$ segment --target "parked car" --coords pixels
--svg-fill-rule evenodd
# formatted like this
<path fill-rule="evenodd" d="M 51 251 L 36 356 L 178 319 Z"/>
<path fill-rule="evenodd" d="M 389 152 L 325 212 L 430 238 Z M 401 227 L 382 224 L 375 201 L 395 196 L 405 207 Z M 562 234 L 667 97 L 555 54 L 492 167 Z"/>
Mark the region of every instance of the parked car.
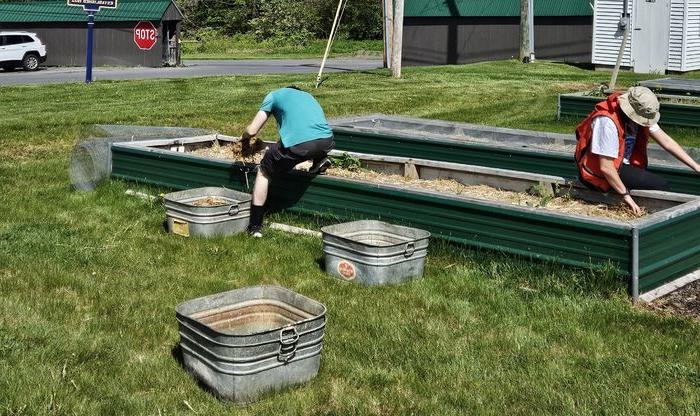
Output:
<path fill-rule="evenodd" d="M 6 70 L 10 70 L 20 66 L 25 70 L 30 71 L 36 70 L 41 63 L 45 62 L 47 54 L 46 47 L 36 34 L 28 32 L 11 31 L 0 31 L 0 67 Z"/>

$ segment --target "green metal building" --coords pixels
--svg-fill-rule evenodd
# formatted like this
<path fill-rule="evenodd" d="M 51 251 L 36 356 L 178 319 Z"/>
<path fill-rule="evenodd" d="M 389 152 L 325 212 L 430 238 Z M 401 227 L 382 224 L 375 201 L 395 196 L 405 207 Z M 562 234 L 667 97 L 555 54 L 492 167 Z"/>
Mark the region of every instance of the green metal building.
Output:
<path fill-rule="evenodd" d="M 93 61 L 95 65 L 156 67 L 179 64 L 180 58 L 179 39 L 182 14 L 172 0 L 118 0 L 118 7 L 114 9 L 102 9 L 96 15 L 95 24 Z M 41 1 L 0 3 L 0 30 L 18 30 L 36 33 L 47 47 L 47 66 L 81 66 L 85 64 L 86 39 L 86 29 L 87 21 L 85 12 L 79 7 L 68 6 L 65 0 L 45 0 Z M 134 28 L 139 21 L 150 21 L 158 32 L 155 45 L 149 50 L 141 50 L 134 40 Z"/>
<path fill-rule="evenodd" d="M 403 42 L 403 63 L 409 65 L 457 64 L 517 57 L 519 53 L 520 0 L 406 0 Z M 590 0 L 534 0 L 534 45 L 536 57 L 571 62 L 591 63 L 593 11 Z"/>

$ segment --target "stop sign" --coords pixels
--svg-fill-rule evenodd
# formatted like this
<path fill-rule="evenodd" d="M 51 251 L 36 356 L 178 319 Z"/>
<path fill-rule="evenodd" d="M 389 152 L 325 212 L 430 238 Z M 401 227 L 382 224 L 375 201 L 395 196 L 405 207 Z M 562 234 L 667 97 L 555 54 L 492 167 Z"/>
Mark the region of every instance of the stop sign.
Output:
<path fill-rule="evenodd" d="M 149 21 L 140 21 L 134 28 L 134 41 L 141 50 L 151 50 L 156 43 L 157 37 L 157 30 L 155 26 Z"/>

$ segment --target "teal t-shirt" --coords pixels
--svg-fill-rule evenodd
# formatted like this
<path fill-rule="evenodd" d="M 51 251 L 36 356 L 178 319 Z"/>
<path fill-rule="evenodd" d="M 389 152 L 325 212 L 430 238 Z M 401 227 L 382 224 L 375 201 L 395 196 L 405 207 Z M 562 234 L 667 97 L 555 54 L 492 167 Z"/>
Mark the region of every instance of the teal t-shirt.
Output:
<path fill-rule="evenodd" d="M 284 146 L 288 148 L 298 144 L 317 139 L 332 137 L 332 133 L 321 107 L 311 94 L 291 88 L 282 88 L 271 92 L 264 99 L 260 110 L 274 115 L 278 125 L 280 138 Z"/>

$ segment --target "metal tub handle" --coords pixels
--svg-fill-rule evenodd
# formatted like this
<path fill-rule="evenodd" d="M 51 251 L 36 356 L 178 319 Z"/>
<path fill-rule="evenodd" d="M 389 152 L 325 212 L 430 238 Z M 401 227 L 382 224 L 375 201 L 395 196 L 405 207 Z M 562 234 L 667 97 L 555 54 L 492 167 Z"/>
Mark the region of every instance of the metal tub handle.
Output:
<path fill-rule="evenodd" d="M 240 212 L 240 208 L 238 204 L 230 206 L 228 213 L 229 216 L 235 216 Z"/>
<path fill-rule="evenodd" d="M 289 326 L 280 330 L 280 348 L 278 354 L 278 361 L 288 363 L 295 356 L 299 339 L 299 335 L 295 326 Z"/>
<path fill-rule="evenodd" d="M 407 258 L 412 256 L 415 252 L 415 242 L 409 242 L 405 244 L 404 256 L 407 257 Z"/>

